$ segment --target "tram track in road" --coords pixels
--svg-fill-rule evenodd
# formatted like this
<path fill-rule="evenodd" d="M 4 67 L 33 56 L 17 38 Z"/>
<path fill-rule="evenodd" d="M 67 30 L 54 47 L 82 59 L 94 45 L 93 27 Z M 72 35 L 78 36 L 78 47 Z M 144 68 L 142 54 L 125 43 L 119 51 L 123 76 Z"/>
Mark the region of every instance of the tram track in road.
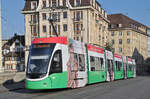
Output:
<path fill-rule="evenodd" d="M 82 89 L 80 90 L 90 87 L 94 86 L 92 87 L 97 86 L 99 86 L 99 84 L 105 84 L 106 83 L 107 85 L 106 81 L 105 83 L 99 83 L 91 85 L 86 86 L 82 88 L 72 89 L 60 89 L 46 90 L 29 90 L 24 87 L 13 89 L 0 90 L 0 95 L 1 93 L 14 92 L 18 92 L 30 94 L 37 95 L 48 95 L 53 94 L 54 95 L 60 92 L 61 93 L 65 92 L 66 94 L 66 91 L 73 92 L 79 89 Z"/>
<path fill-rule="evenodd" d="M 136 77 L 138 78 L 123 80 L 119 80 L 111 82 L 106 83 L 108 82 L 94 84 L 85 86 L 85 87 L 74 89 L 67 89 L 43 90 L 30 90 L 23 88 L 21 88 L 13 90 L 6 90 L 0 91 L 0 99 L 2 99 L 6 97 L 6 99 L 10 99 L 10 97 L 14 98 L 15 99 L 17 95 L 18 97 L 16 98 L 21 99 L 71 99 L 91 99 L 95 97 L 95 99 L 100 99 L 98 98 L 103 96 L 102 95 L 109 97 L 111 95 L 115 97 L 116 93 L 124 94 L 122 93 L 126 92 L 124 93 L 129 94 L 132 96 L 130 93 L 130 90 L 138 89 L 136 89 L 136 86 L 140 86 L 146 83 L 147 85 L 148 81 L 147 79 L 150 79 L 147 77 Z M 104 97 L 101 99 L 105 99 Z M 131 87 L 132 89 L 129 88 Z M 106 95 L 110 95 L 108 96 Z M 110 97 L 109 99 L 111 99 Z M 114 99 L 113 97 L 112 99 Z"/>
<path fill-rule="evenodd" d="M 61 95 L 62 99 L 66 99 L 70 97 L 74 98 L 72 99 L 77 99 L 74 97 L 84 97 L 89 99 L 90 97 L 94 97 L 94 95 L 97 94 L 98 97 L 99 94 L 103 94 L 107 95 L 105 94 L 110 93 L 114 90 L 117 90 L 118 86 L 122 86 L 123 89 L 124 85 L 128 85 L 129 82 L 131 82 L 130 85 L 134 85 L 134 83 L 139 81 L 139 79 L 129 79 L 125 81 L 121 80 L 107 83 L 106 82 L 104 83 L 99 83 L 91 85 L 86 86 L 82 88 L 72 89 L 59 90 L 55 92 L 41 93 L 35 93 L 33 94 L 37 96 L 33 96 L 32 98 L 40 98 L 38 99 L 42 98 L 46 99 L 51 98 L 53 99 L 55 97 L 57 99 L 59 99 Z M 99 91 L 99 88 L 103 90 L 104 91 L 101 91 L 98 93 L 95 93 Z M 88 94 L 91 93 L 93 93 L 93 90 L 95 94 L 93 95 Z M 88 90 L 92 88 L 93 88 L 92 90 Z M 51 91 L 53 90 L 48 90 Z M 107 90 L 108 89 L 110 90 Z"/>

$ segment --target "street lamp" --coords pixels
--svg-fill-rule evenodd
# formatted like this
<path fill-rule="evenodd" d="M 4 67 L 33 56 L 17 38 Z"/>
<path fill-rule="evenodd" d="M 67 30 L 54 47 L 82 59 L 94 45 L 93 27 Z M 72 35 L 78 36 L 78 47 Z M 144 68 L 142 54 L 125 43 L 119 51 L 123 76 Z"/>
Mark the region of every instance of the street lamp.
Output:
<path fill-rule="evenodd" d="M 1 21 L 1 10 L 2 12 L 1 7 L 1 0 L 0 1 L 0 72 L 3 72 L 4 68 L 3 70 L 2 61 L 2 31 L 1 24 L 2 26 Z"/>

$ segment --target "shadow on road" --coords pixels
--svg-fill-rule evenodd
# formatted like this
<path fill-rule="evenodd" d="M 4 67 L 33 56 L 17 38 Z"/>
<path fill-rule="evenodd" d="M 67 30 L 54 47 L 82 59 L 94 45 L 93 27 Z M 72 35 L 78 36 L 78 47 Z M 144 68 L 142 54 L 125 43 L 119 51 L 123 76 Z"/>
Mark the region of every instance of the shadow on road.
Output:
<path fill-rule="evenodd" d="M 121 82 L 124 81 L 124 82 L 127 81 L 127 80 L 123 81 L 125 80 L 119 80 L 111 82 L 107 83 L 107 82 L 92 84 L 93 85 L 87 85 L 86 87 L 74 89 L 67 89 L 69 88 L 65 89 L 56 89 L 42 90 L 31 90 L 25 89 L 25 82 L 24 80 L 19 82 L 13 82 L 13 80 L 9 80 L 7 81 L 3 84 L 3 86 L 4 88 L 11 92 L 23 94 L 27 94 L 31 95 L 29 94 L 36 95 L 44 95 L 53 94 L 60 93 L 66 91 L 64 92 L 69 91 L 76 90 L 81 89 L 79 90 L 84 90 L 88 88 L 94 88 L 102 85 L 106 85 L 104 86 L 107 87 L 113 84 L 118 82 L 119 81 Z M 148 74 L 146 75 L 140 75 L 139 77 L 141 76 L 150 77 L 150 75 Z M 135 80 L 137 79 L 132 79 Z M 143 79 L 145 79 L 144 77 Z M 127 79 L 129 80 L 131 79 Z"/>
<path fill-rule="evenodd" d="M 2 87 L 6 89 L 4 90 L 12 91 L 13 90 L 17 90 L 25 88 L 25 81 L 23 80 L 19 82 L 14 82 L 13 79 L 12 79 L 5 81 L 2 86 L 4 86 Z"/>
<path fill-rule="evenodd" d="M 4 83 L 3 83 L 2 87 L 3 85 L 4 92 L 8 92 L 8 91 L 17 93 L 28 94 L 38 94 L 43 95 L 55 93 L 60 92 L 74 90 L 72 89 L 54 89 L 40 90 L 29 90 L 25 88 L 25 81 L 24 80 L 19 82 L 13 82 L 13 80 L 8 80 Z"/>

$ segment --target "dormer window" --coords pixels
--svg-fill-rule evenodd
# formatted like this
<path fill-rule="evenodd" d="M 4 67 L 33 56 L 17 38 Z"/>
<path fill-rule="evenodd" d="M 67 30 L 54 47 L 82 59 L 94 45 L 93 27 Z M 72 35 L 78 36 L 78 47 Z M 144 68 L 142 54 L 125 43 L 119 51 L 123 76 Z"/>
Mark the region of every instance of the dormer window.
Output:
<path fill-rule="evenodd" d="M 43 8 L 46 8 L 46 0 L 43 0 Z"/>
<path fill-rule="evenodd" d="M 56 7 L 56 0 L 52 0 L 52 7 Z"/>
<path fill-rule="evenodd" d="M 117 27 L 122 27 L 122 24 L 117 24 Z"/>
<path fill-rule="evenodd" d="M 31 4 L 31 9 L 34 10 L 37 8 L 37 2 L 33 1 Z"/>
<path fill-rule="evenodd" d="M 63 6 L 66 7 L 66 0 L 63 0 Z"/>
<path fill-rule="evenodd" d="M 81 1 L 80 0 L 76 0 L 76 6 L 80 6 L 81 5 Z"/>
<path fill-rule="evenodd" d="M 51 7 L 51 0 L 49 0 L 49 7 Z"/>

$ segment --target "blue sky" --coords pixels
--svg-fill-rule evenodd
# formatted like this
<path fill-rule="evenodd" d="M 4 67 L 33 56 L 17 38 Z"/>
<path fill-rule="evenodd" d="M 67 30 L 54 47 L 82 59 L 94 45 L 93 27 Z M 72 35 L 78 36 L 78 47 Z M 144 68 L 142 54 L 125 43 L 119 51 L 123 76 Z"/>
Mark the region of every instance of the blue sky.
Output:
<path fill-rule="evenodd" d="M 109 14 L 118 13 L 122 13 L 150 27 L 150 0 L 98 0 L 102 6 L 107 12 Z M 2 0 L 2 33 L 3 39 L 10 38 L 14 33 L 23 34 L 24 34 L 25 30 L 24 29 L 24 15 L 20 13 L 21 9 L 23 9 L 24 5 L 24 0 Z"/>
<path fill-rule="evenodd" d="M 20 13 L 24 6 L 24 0 L 2 0 L 2 39 L 6 39 L 11 37 L 14 33 L 23 34 L 24 34 L 24 15 Z"/>
<path fill-rule="evenodd" d="M 148 26 L 149 28 L 150 26 L 150 0 L 98 0 L 101 4 L 103 8 L 107 11 L 108 14 L 120 13 L 124 13 L 123 14 L 128 16 L 133 19 L 143 24 Z"/>

